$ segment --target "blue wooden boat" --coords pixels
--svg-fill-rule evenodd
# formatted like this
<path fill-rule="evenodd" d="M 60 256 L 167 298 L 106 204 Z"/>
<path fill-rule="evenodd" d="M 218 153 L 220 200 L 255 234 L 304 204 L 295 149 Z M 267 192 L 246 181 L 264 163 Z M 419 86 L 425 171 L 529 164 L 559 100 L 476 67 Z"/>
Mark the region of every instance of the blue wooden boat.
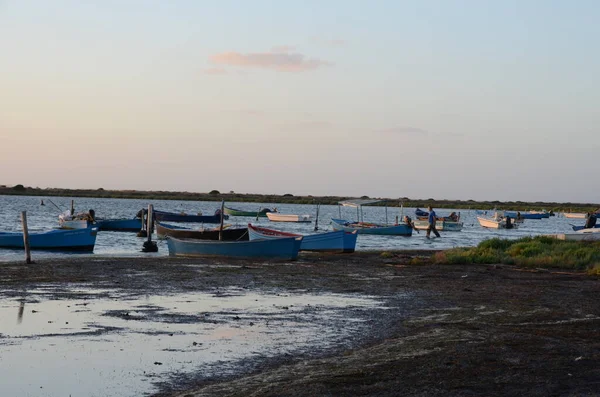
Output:
<path fill-rule="evenodd" d="M 504 211 L 505 216 L 509 216 L 514 219 L 518 219 L 518 215 L 520 214 L 521 219 L 540 219 L 549 218 L 549 217 L 548 213 L 536 212 L 528 212 L 508 211 Z"/>
<path fill-rule="evenodd" d="M 335 230 L 341 230 L 349 232 L 357 231 L 360 234 L 387 235 L 411 236 L 413 231 L 412 227 L 405 223 L 401 223 L 397 225 L 384 225 L 375 223 L 361 222 L 354 222 L 341 219 L 336 219 L 332 218 L 332 228 Z"/>
<path fill-rule="evenodd" d="M 30 249 L 35 250 L 79 251 L 93 251 L 98 230 L 96 226 L 91 228 L 67 230 L 59 229 L 41 233 L 29 233 Z M 14 232 L 0 232 L 0 248 L 6 248 L 23 249 L 24 245 L 23 234 Z"/>
<path fill-rule="evenodd" d="M 301 251 L 313 251 L 330 252 L 351 253 L 355 251 L 358 232 L 335 231 L 308 235 L 303 235 L 254 226 L 248 223 L 248 232 L 250 240 L 267 239 L 274 239 L 294 237 L 303 237 L 300 248 Z"/>
<path fill-rule="evenodd" d="M 160 239 L 165 239 L 166 237 L 185 238 L 219 241 L 219 236 L 221 236 L 222 241 L 247 241 L 249 240 L 247 228 L 226 227 L 220 232 L 219 227 L 208 229 L 194 230 L 173 225 L 156 222 L 156 233 Z"/>
<path fill-rule="evenodd" d="M 140 218 L 133 218 L 131 219 L 112 219 L 96 220 L 96 223 L 100 231 L 128 231 L 135 232 L 140 231 L 142 226 L 142 222 Z"/>
<path fill-rule="evenodd" d="M 571 225 L 573 230 L 576 231 L 582 230 L 587 228 L 585 226 L 581 226 Z M 596 224 L 593 228 L 600 228 L 600 224 Z"/>
<path fill-rule="evenodd" d="M 190 239 L 181 239 L 170 237 L 166 239 L 170 256 L 199 257 L 211 256 L 226 257 L 251 257 L 274 258 L 293 260 L 297 259 L 298 254 L 302 240 L 302 237 L 293 237 L 268 240 L 240 241 L 217 241 Z"/>
<path fill-rule="evenodd" d="M 154 210 L 154 218 L 159 221 L 166 222 L 176 222 L 199 223 L 221 223 L 221 215 L 218 209 L 214 215 L 190 215 L 159 211 Z M 228 219 L 229 215 L 223 214 L 223 219 Z"/>

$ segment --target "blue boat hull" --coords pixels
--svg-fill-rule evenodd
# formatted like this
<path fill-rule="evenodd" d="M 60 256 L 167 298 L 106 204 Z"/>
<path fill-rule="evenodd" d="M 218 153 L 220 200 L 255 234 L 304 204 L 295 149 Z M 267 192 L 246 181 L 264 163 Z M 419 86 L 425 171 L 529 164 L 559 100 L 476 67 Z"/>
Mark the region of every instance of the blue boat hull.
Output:
<path fill-rule="evenodd" d="M 343 230 L 349 232 L 356 231 L 360 234 L 385 235 L 390 235 L 411 236 L 413 229 L 408 225 L 404 223 L 389 226 L 376 224 L 372 224 L 372 227 L 362 227 L 360 224 L 340 219 L 332 219 L 332 228 L 335 230 Z"/>
<path fill-rule="evenodd" d="M 582 230 L 586 228 L 585 226 L 579 226 L 571 225 L 573 230 L 576 231 Z M 597 224 L 593 227 L 596 228 L 600 228 L 600 224 Z"/>
<path fill-rule="evenodd" d="M 136 232 L 141 230 L 142 224 L 141 219 L 137 218 L 131 219 L 116 219 L 98 220 L 97 223 L 100 231 L 127 231 Z"/>
<path fill-rule="evenodd" d="M 313 251 L 324 252 L 347 253 L 351 253 L 355 251 L 358 232 L 335 231 L 301 236 L 302 235 L 278 231 L 271 229 L 252 227 L 250 224 L 247 230 L 251 241 L 261 239 L 279 239 L 293 236 L 298 237 L 302 237 L 300 251 Z"/>
<path fill-rule="evenodd" d="M 167 240 L 169 256 L 200 257 L 210 256 L 227 257 L 247 257 L 276 258 L 292 260 L 297 259 L 302 239 L 293 237 L 270 240 L 238 241 L 217 241 L 186 239 L 178 239 L 170 237 Z"/>
<path fill-rule="evenodd" d="M 549 216 L 548 214 L 540 213 L 535 213 L 521 212 L 520 214 L 522 219 L 538 219 L 548 218 Z M 509 211 L 504 211 L 504 215 L 506 216 L 510 216 L 511 218 L 516 219 L 517 217 L 517 212 Z"/>
<path fill-rule="evenodd" d="M 221 223 L 221 215 L 190 215 L 173 213 L 158 211 L 154 211 L 154 216 L 156 220 L 163 222 L 176 222 L 199 223 Z M 230 217 L 224 213 L 223 219 L 227 219 Z"/>
<path fill-rule="evenodd" d="M 93 251 L 98 228 L 94 228 L 66 230 L 59 229 L 43 233 L 31 233 L 29 236 L 30 248 L 33 250 L 47 250 L 70 251 Z M 0 232 L 0 248 L 5 248 L 24 249 L 24 244 L 22 233 L 18 233 Z"/>

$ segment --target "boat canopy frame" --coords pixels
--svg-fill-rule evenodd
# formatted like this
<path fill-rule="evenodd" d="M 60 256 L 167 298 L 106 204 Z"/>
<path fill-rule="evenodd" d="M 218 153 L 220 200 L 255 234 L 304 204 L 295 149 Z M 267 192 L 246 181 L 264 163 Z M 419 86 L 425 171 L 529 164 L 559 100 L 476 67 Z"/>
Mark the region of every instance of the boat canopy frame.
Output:
<path fill-rule="evenodd" d="M 341 211 L 341 207 L 352 207 L 357 209 L 357 222 L 364 222 L 363 206 L 382 202 L 385 203 L 385 221 L 386 226 L 389 225 L 388 218 L 388 208 L 387 203 L 391 200 L 375 199 L 352 199 L 338 202 L 339 217 L 342 218 Z M 403 214 L 403 206 L 401 201 L 400 204 L 401 214 Z"/>

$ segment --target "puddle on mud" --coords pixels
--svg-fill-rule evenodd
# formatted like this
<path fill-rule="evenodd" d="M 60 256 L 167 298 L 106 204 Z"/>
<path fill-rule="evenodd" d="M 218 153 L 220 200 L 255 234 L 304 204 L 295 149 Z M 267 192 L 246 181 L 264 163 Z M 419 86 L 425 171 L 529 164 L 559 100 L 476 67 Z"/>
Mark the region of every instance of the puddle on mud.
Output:
<path fill-rule="evenodd" d="M 0 298 L 0 396 L 137 396 L 157 391 L 154 382 L 166 381 L 171 374 L 201 371 L 208 376 L 223 374 L 223 364 L 256 356 L 269 356 L 306 350 L 315 346 L 324 349 L 340 345 L 351 335 L 366 329 L 368 325 L 360 315 L 361 311 L 387 309 L 376 299 L 351 295 L 273 294 L 260 294 L 234 289 L 203 293 L 132 297 L 119 290 L 77 288 L 69 289 L 46 286 L 27 293 L 26 298 Z"/>

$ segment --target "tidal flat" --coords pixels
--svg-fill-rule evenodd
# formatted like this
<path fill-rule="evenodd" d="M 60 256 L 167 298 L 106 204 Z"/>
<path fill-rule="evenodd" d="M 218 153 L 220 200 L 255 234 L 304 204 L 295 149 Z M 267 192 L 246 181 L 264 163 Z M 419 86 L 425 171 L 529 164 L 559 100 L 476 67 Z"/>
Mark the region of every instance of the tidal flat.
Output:
<path fill-rule="evenodd" d="M 30 265 L 14 262 L 0 264 L 0 366 L 2 395 L 56 396 L 73 395 L 100 396 L 260 396 L 535 395 L 597 395 L 600 391 L 600 308 L 596 303 L 600 279 L 583 273 L 521 268 L 503 265 L 434 265 L 430 259 L 434 251 L 359 252 L 351 255 L 307 255 L 294 262 L 247 260 L 156 258 L 49 258 Z"/>

